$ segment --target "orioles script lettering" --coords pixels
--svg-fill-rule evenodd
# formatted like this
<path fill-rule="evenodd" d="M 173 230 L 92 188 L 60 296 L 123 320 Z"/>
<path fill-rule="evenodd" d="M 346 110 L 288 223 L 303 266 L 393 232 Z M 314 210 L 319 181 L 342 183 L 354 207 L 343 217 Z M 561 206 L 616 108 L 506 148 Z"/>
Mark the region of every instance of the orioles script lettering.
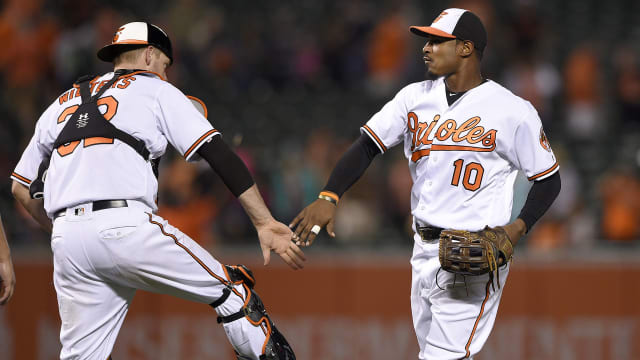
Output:
<path fill-rule="evenodd" d="M 486 130 L 483 126 L 479 125 L 481 118 L 477 116 L 470 118 L 459 125 L 454 119 L 448 119 L 443 122 L 436 128 L 441 116 L 438 113 L 429 124 L 419 121 L 418 117 L 414 112 L 410 112 L 407 117 L 408 121 L 408 130 L 412 134 L 411 145 L 412 156 L 411 160 L 415 162 L 421 158 L 429 155 L 431 151 L 468 151 L 489 152 L 494 150 L 496 146 L 496 139 L 497 129 Z M 449 139 L 455 143 L 455 145 L 443 144 L 433 144 L 433 140 L 429 138 L 438 140 L 443 142 Z M 423 145 L 431 145 L 426 149 L 420 149 Z M 433 138 L 429 135 L 433 133 Z"/>

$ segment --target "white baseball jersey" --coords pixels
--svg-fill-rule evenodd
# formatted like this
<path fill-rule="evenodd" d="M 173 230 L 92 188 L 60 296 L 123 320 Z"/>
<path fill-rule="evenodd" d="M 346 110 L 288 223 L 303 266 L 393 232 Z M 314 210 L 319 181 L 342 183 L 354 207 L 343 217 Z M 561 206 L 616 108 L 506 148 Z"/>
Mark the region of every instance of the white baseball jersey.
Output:
<path fill-rule="evenodd" d="M 54 284 L 57 295 L 61 322 L 60 339 L 62 346 L 60 360 L 78 359 L 99 360 L 110 359 L 117 336 L 137 289 L 166 294 L 205 304 L 223 300 L 215 309 L 221 317 L 238 313 L 249 300 L 249 288 L 238 281 L 233 283 L 224 266 L 191 238 L 155 214 L 157 182 L 149 161 L 144 159 L 131 147 L 117 139 L 89 138 L 58 147 L 53 153 L 44 188 L 45 208 L 50 216 L 61 209 L 66 209 L 54 218 L 51 243 L 54 259 Z M 188 97 L 156 74 L 144 72 L 121 76 L 97 102 L 105 118 L 121 130 L 143 141 L 154 159 L 161 156 L 170 142 L 187 160 L 195 160 L 197 148 L 218 133 L 207 120 L 204 104 L 194 105 Z M 59 133 L 81 101 L 78 89 L 73 88 L 63 94 L 43 113 L 36 126 L 35 133 L 11 177 L 26 186 L 35 178 L 42 159 L 48 156 Z M 265 329 L 273 326 L 266 317 L 250 323 L 247 317 L 223 325 L 228 338 L 236 351 L 259 358 L 272 334 Z M 93 210 L 93 201 L 125 199 L 128 206 Z M 91 89 L 94 94 L 114 76 L 110 73 L 93 80 Z M 224 300 L 223 293 L 230 290 L 230 295 Z"/>
<path fill-rule="evenodd" d="M 50 217 L 57 210 L 96 200 L 127 199 L 142 201 L 156 212 L 157 180 L 153 173 L 150 162 L 143 159 L 134 149 L 117 139 L 89 138 L 62 146 L 53 151 L 44 189 L 44 207 Z M 122 76 L 97 102 L 102 113 L 117 128 L 143 141 L 154 159 L 164 154 L 168 141 L 189 161 L 196 159 L 196 150 L 208 140 L 219 133 L 182 92 L 156 74 L 148 72 L 136 72 Z M 69 118 L 81 102 L 79 89 L 74 87 L 64 93 L 50 105 L 37 122 L 34 134 L 13 173 L 11 178 L 27 186 L 37 177 L 38 168 L 42 160 L 51 153 L 53 144 Z M 113 77 L 112 72 L 91 81 L 91 88 L 93 95 Z"/>
<path fill-rule="evenodd" d="M 558 170 L 558 164 L 547 140 L 537 113 L 530 103 L 516 96 L 493 81 L 487 81 L 465 93 L 449 106 L 444 78 L 409 85 L 403 89 L 362 127 L 361 131 L 369 135 L 383 152 L 402 141 L 413 181 L 411 197 L 412 213 L 418 224 L 474 231 L 490 226 L 507 225 L 511 215 L 514 184 L 518 170 L 522 170 L 530 180 L 546 178 Z M 438 239 L 424 240 L 415 233 L 413 254 L 411 259 L 412 269 L 411 307 L 414 326 L 420 349 L 418 359 L 470 359 L 481 350 L 493 327 L 500 299 L 509 271 L 509 265 L 499 268 L 499 282 L 486 275 L 461 278 L 440 270 L 438 254 Z"/>
<path fill-rule="evenodd" d="M 412 212 L 418 223 L 445 228 L 453 228 L 474 231 L 482 229 L 486 225 L 492 226 L 505 225 L 510 219 L 513 195 L 513 186 L 518 170 L 522 170 L 530 180 L 546 178 L 556 172 L 559 166 L 544 133 L 540 119 L 532 105 L 493 81 L 488 81 L 468 91 L 449 107 L 446 99 L 444 78 L 432 81 L 425 81 L 408 85 L 403 89 L 362 127 L 361 131 L 369 135 L 383 152 L 402 141 L 413 181 L 411 200 Z"/>

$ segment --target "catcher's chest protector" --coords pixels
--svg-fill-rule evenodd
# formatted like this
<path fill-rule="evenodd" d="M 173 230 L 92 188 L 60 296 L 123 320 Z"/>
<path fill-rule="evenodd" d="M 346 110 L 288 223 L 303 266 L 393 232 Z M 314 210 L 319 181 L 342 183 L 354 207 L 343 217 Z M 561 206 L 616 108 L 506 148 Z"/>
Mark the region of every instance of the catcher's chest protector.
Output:
<path fill-rule="evenodd" d="M 53 148 L 56 149 L 60 146 L 66 144 L 76 141 L 93 137 L 116 138 L 130 146 L 147 161 L 149 158 L 149 153 L 143 141 L 139 140 L 115 127 L 100 113 L 97 102 L 101 95 L 118 80 L 120 76 L 133 72 L 133 70 L 117 70 L 114 74 L 113 78 L 100 88 L 96 95 L 91 96 L 90 81 L 92 77 L 88 76 L 82 77 L 78 81 L 82 102 L 72 115 L 54 143 Z"/>
<path fill-rule="evenodd" d="M 122 76 L 138 70 L 121 70 L 114 71 L 114 77 L 101 87 L 95 95 L 91 97 L 91 90 L 90 81 L 95 77 L 90 75 L 81 77 L 77 82 L 82 102 L 70 117 L 54 143 L 52 152 L 62 146 L 73 142 L 95 137 L 102 138 L 117 139 L 132 147 L 145 160 L 150 160 L 154 175 L 158 178 L 158 167 L 160 158 L 150 159 L 150 153 L 144 142 L 117 128 L 106 119 L 99 110 L 98 99 Z M 30 185 L 29 190 L 32 198 L 43 198 L 44 181 L 50 161 L 51 154 L 40 163 L 37 177 Z M 59 152 L 62 157 L 67 155 Z"/>

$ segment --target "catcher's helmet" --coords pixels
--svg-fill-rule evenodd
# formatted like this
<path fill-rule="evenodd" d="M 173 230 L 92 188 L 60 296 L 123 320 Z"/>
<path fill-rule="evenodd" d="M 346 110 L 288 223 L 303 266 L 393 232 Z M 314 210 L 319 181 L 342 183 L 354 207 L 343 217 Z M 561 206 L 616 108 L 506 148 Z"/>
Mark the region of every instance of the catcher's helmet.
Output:
<path fill-rule="evenodd" d="M 107 45 L 100 49 L 97 53 L 98 58 L 107 62 L 112 62 L 117 55 L 124 51 L 146 46 L 151 45 L 159 49 L 169 58 L 171 63 L 173 62 L 172 46 L 168 35 L 158 26 L 145 22 L 131 22 L 120 27 L 115 33 L 111 44 Z"/>

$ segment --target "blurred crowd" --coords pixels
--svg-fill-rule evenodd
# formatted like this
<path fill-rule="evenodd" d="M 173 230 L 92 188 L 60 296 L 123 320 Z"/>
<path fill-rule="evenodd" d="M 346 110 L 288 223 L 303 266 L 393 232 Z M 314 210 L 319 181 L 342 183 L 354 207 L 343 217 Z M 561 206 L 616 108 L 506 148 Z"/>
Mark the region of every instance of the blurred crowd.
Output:
<path fill-rule="evenodd" d="M 9 176 L 31 136 L 38 115 L 79 76 L 110 71 L 110 64 L 102 63 L 95 56 L 96 49 L 110 42 L 116 27 L 131 21 L 144 20 L 160 25 L 172 38 L 175 60 L 168 79 L 185 93 L 199 97 L 208 105 L 209 119 L 246 162 L 276 217 L 286 223 L 317 196 L 339 156 L 357 136 L 360 127 L 404 85 L 424 79 L 424 66 L 420 55 L 424 40 L 410 34 L 407 26 L 429 24 L 444 7 L 463 7 L 481 16 L 489 33 L 489 45 L 485 52 L 483 73 L 534 104 L 542 118 L 548 138 L 561 163 L 562 191 L 554 205 L 520 245 L 541 253 L 574 245 L 588 250 L 600 246 L 637 246 L 640 236 L 640 2 L 633 0 L 584 0 L 452 1 L 382 0 L 318 1 L 307 0 L 219 2 L 184 0 L 146 2 L 96 1 L 5 0 L 0 7 L 0 161 L 0 208 L 12 247 L 48 247 L 47 237 L 11 198 Z M 172 150 L 161 161 L 159 213 L 208 248 L 255 242 L 255 233 L 237 201 L 205 163 L 187 164 Z M 369 170 L 340 202 L 336 240 L 323 237 L 317 246 L 411 246 L 410 179 L 406 161 L 399 146 L 375 161 Z M 516 204 L 522 205 L 529 183 L 518 182 Z"/>

